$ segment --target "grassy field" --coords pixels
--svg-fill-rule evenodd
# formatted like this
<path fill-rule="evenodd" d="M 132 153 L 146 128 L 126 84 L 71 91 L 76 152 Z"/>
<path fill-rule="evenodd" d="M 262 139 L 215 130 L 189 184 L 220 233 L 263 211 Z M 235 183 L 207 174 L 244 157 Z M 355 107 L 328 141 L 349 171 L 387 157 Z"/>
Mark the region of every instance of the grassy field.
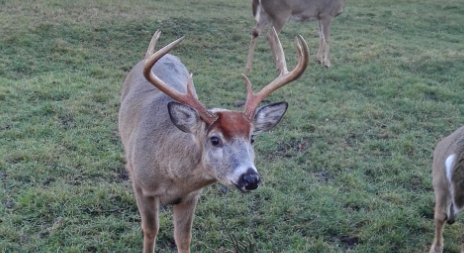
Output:
<path fill-rule="evenodd" d="M 281 123 L 272 132 L 256 136 L 256 164 L 264 182 L 259 189 L 245 195 L 231 189 L 225 192 L 218 183 L 206 188 L 198 204 L 192 238 L 192 252 L 234 252 L 233 238 L 245 243 L 251 242 L 257 252 L 427 252 L 433 238 L 433 192 L 430 175 L 432 151 L 437 141 L 463 125 L 464 95 L 464 8 L 462 1 L 402 0 L 349 0 L 344 13 L 333 21 L 330 59 L 334 68 L 327 69 L 316 63 L 318 40 L 316 23 L 288 22 L 280 36 L 290 69 L 296 63 L 293 37 L 301 33 L 308 43 L 311 55 L 311 62 L 302 78 L 269 96 L 271 102 L 288 101 L 289 108 Z M 199 98 L 208 106 L 233 109 L 233 101 L 245 99 L 245 86 L 240 74 L 244 72 L 250 34 L 254 21 L 249 0 L 78 0 L 0 0 L 0 252 L 141 252 L 142 242 L 140 219 L 124 163 L 124 158 L 117 128 L 120 89 L 127 73 L 143 56 L 154 31 L 162 29 L 160 44 L 164 45 L 181 36 L 187 37 L 172 53 L 178 56 L 193 74 Z M 277 76 L 267 42 L 261 36 L 256 47 L 253 73 L 248 76 L 257 89 Z M 171 205 L 162 208 L 156 252 L 175 252 Z M 445 228 L 445 252 L 460 252 L 461 219 L 456 224 Z"/>

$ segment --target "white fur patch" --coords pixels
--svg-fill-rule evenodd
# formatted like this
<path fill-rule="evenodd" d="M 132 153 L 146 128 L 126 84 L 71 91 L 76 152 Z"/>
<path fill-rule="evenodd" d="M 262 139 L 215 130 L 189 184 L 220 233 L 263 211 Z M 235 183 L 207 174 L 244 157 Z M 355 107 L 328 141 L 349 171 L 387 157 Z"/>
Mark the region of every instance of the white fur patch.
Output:
<path fill-rule="evenodd" d="M 255 19 L 257 23 L 258 21 L 259 23 L 261 10 L 262 6 L 261 8 L 261 3 L 259 3 L 256 13 Z"/>
<path fill-rule="evenodd" d="M 452 154 L 446 159 L 445 164 L 447 178 L 451 185 L 452 182 L 451 180 L 452 174 L 452 165 L 454 161 L 455 155 L 456 154 Z"/>
<path fill-rule="evenodd" d="M 453 173 L 452 169 L 453 167 L 452 166 L 456 155 L 455 154 L 449 155 L 445 161 L 446 176 L 449 183 L 449 190 L 451 197 L 452 204 L 454 208 L 453 207 L 454 212 L 453 216 L 456 216 L 459 211 L 456 206 L 454 200 L 454 187 L 452 181 L 452 173 Z M 449 214 L 450 210 L 448 207 L 448 216 Z"/>

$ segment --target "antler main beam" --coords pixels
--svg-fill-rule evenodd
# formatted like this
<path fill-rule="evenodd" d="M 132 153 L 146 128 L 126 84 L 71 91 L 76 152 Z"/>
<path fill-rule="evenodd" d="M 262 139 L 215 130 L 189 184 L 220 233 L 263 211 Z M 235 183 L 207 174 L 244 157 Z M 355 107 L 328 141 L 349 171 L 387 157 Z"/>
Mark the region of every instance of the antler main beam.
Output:
<path fill-rule="evenodd" d="M 191 73 L 187 82 L 187 93 L 183 94 L 174 89 L 170 87 L 163 81 L 153 74 L 151 70 L 154 65 L 161 58 L 168 53 L 178 44 L 184 39 L 184 36 L 174 41 L 157 51 L 153 55 L 154 48 L 159 37 L 161 32 L 158 29 L 153 36 L 146 53 L 144 66 L 143 73 L 146 79 L 152 84 L 160 90 L 175 100 L 179 102 L 187 105 L 195 109 L 199 114 L 202 120 L 206 122 L 209 125 L 213 123 L 218 117 L 206 109 L 197 98 L 193 95 L 192 86 L 193 84 L 192 79 L 192 75 Z"/>
<path fill-rule="evenodd" d="M 298 65 L 290 72 L 287 71 L 286 63 L 284 53 L 280 41 L 274 28 L 273 27 L 269 41 L 273 50 L 274 59 L 278 64 L 280 71 L 280 75 L 257 93 L 253 93 L 251 83 L 247 77 L 242 74 L 245 80 L 247 88 L 247 99 L 244 108 L 244 114 L 250 121 L 253 119 L 255 110 L 259 104 L 263 99 L 274 91 L 283 86 L 299 78 L 304 73 L 309 61 L 309 52 L 307 44 L 301 35 L 295 36 L 295 45 L 297 49 L 298 57 Z"/>

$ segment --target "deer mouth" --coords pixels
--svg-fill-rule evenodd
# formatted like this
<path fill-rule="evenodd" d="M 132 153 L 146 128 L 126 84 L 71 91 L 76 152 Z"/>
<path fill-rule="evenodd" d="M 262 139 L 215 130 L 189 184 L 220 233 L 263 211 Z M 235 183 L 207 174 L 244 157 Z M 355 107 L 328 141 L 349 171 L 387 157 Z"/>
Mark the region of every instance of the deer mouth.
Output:
<path fill-rule="evenodd" d="M 248 193 L 251 191 L 249 190 L 242 186 L 242 187 L 235 183 L 232 183 L 235 187 L 237 189 L 242 193 Z"/>

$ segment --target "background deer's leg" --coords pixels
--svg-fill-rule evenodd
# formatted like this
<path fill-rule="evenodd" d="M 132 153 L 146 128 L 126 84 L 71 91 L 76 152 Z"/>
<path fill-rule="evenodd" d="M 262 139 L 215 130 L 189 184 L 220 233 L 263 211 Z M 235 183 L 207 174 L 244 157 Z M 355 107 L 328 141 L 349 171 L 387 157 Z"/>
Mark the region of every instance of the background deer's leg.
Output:
<path fill-rule="evenodd" d="M 247 72 L 251 72 L 252 66 L 253 56 L 255 44 L 258 37 L 262 30 L 265 28 L 269 21 L 267 15 L 263 13 L 258 16 L 259 20 L 257 22 L 256 26 L 252 29 L 251 34 L 251 38 L 247 60 L 246 69 Z"/>
<path fill-rule="evenodd" d="M 323 17 L 318 21 L 319 27 L 320 45 L 318 53 L 318 59 L 320 63 L 329 68 L 331 65 L 329 58 L 330 42 L 330 33 L 331 27 L 332 17 Z M 322 51 L 324 51 L 324 55 L 322 60 Z"/>
<path fill-rule="evenodd" d="M 194 215 L 195 210 L 198 199 L 198 194 L 193 196 L 187 199 L 183 199 L 181 203 L 174 205 L 174 234 L 175 240 L 179 253 L 190 253 L 191 231 Z"/>
<path fill-rule="evenodd" d="M 435 192 L 435 199 L 436 201 L 434 213 L 435 233 L 435 237 L 432 245 L 430 251 L 430 253 L 442 253 L 443 251 L 443 235 L 442 235 L 445 223 L 447 219 L 447 207 L 448 199 L 446 195 L 445 194 L 441 194 L 441 192 Z"/>
<path fill-rule="evenodd" d="M 319 42 L 320 42 L 317 57 L 317 59 L 320 64 L 323 64 L 323 59 L 322 57 L 324 45 L 324 35 L 323 33 L 321 20 L 318 20 L 318 26 Z"/>
<path fill-rule="evenodd" d="M 268 32 L 266 36 L 271 49 L 271 50 L 276 67 L 281 73 L 283 73 L 287 72 L 286 65 L 285 57 L 283 53 L 283 49 L 277 47 L 281 47 L 281 43 L 277 43 L 278 38 L 275 38 L 271 33 L 273 32 L 271 27 Z M 290 16 L 285 13 L 278 13 L 281 14 L 279 17 L 273 17 L 273 27 L 274 27 L 277 34 L 278 36 L 286 22 Z M 285 70 L 285 72 L 281 71 Z"/>
<path fill-rule="evenodd" d="M 158 232 L 159 226 L 158 214 L 159 210 L 159 202 L 157 198 L 153 197 L 144 196 L 141 188 L 134 183 L 133 184 L 134 191 L 135 193 L 137 206 L 142 219 L 141 225 L 143 233 L 143 253 L 153 253 L 154 249 L 156 236 Z"/>

